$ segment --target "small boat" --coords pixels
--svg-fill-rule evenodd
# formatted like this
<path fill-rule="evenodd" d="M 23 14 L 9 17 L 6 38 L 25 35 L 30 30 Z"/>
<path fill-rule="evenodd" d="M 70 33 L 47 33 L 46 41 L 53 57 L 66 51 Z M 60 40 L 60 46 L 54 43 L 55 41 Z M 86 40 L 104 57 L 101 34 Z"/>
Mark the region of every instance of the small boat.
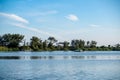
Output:
<path fill-rule="evenodd" d="M 81 49 L 77 49 L 79 50 L 75 50 L 75 52 L 83 52 L 83 50 Z"/>

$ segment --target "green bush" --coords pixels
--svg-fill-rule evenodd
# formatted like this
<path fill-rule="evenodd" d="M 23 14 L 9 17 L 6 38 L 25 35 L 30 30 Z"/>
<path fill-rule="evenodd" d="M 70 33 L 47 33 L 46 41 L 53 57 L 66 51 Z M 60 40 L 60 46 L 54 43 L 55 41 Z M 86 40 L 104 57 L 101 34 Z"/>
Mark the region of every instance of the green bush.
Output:
<path fill-rule="evenodd" d="M 0 51 L 7 51 L 10 50 L 6 47 L 0 46 Z"/>

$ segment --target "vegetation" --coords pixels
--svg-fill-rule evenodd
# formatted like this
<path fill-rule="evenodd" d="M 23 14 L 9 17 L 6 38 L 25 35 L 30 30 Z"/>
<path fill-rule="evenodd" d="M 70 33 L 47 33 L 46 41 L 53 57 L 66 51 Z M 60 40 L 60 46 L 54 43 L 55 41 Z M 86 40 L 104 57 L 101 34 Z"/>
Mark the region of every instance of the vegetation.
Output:
<path fill-rule="evenodd" d="M 66 41 L 62 42 L 57 42 L 59 41 L 54 38 L 55 37 L 50 37 L 46 40 L 44 40 L 44 41 L 39 38 L 35 36 L 33 36 L 30 40 L 30 42 L 26 42 L 25 38 L 24 40 L 24 35 L 16 34 L 3 34 L 5 35 L 1 35 L 0 38 L 0 51 L 48 51 L 61 50 L 68 51 L 66 50 L 74 51 L 78 50 L 89 51 L 120 51 L 120 44 L 117 44 L 113 46 L 110 45 L 106 46 L 102 45 L 104 46 L 97 46 L 97 42 L 92 40 L 93 41 L 85 41 L 81 39 L 71 40 L 71 42 Z"/>

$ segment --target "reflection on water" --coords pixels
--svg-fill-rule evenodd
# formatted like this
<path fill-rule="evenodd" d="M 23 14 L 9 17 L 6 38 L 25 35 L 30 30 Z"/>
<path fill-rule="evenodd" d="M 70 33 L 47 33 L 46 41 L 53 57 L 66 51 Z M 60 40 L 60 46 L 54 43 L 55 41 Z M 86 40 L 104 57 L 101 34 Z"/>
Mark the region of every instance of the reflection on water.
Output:
<path fill-rule="evenodd" d="M 0 59 L 20 59 L 20 57 L 18 56 L 0 56 Z"/>
<path fill-rule="evenodd" d="M 63 60 L 67 59 L 70 60 L 74 59 L 85 60 L 120 60 L 120 55 L 80 55 L 82 56 L 78 55 L 66 55 L 68 56 L 60 55 L 56 56 L 52 55 L 48 56 L 43 55 L 45 56 L 0 56 L 0 59 L 13 59 L 26 60 L 37 60 L 35 59 L 44 60 L 49 60 L 53 59 L 58 60 Z"/>
<path fill-rule="evenodd" d="M 101 54 L 97 52 L 85 52 L 85 54 L 80 53 L 68 52 L 42 52 L 44 53 L 36 52 L 15 52 L 11 53 L 13 52 L 4 53 L 6 52 L 1 52 L 0 55 L 0 80 L 120 80 L 120 52 L 106 52 Z M 95 53 L 97 54 L 94 54 Z M 108 54 L 109 53 L 111 54 Z"/>

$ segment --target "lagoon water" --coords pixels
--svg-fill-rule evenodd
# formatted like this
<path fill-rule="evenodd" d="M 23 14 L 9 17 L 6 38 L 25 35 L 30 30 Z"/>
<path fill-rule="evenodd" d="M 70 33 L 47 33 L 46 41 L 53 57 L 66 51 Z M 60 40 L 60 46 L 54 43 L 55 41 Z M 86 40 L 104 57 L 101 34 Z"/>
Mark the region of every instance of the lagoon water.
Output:
<path fill-rule="evenodd" d="M 90 51 L 80 52 L 76 52 L 66 51 L 68 52 L 60 51 L 55 51 L 53 52 L 0 52 L 0 80 L 120 80 L 120 51 Z"/>

